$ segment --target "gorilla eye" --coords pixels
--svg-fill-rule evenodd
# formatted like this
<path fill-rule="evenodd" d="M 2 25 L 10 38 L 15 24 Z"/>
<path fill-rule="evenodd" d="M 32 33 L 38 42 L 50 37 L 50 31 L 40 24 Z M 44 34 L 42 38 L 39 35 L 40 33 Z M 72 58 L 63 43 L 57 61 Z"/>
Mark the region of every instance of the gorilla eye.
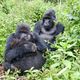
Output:
<path fill-rule="evenodd" d="M 49 26 L 50 19 L 49 21 L 49 19 L 45 19 L 43 22 L 44 26 Z"/>

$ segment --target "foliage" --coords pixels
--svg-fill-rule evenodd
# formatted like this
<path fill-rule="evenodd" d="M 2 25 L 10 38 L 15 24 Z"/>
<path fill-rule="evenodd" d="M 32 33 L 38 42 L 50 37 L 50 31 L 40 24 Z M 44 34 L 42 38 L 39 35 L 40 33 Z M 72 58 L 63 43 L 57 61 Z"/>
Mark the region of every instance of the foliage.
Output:
<path fill-rule="evenodd" d="M 13 32 L 15 32 L 16 27 L 17 23 L 22 22 L 26 22 L 30 24 L 31 26 L 31 30 L 33 30 L 36 21 L 37 21 L 41 19 L 44 13 L 47 9 L 52 8 L 56 11 L 57 19 L 59 22 L 63 23 L 65 27 L 65 31 L 63 35 L 59 34 L 61 35 L 57 36 L 57 40 L 55 45 L 51 45 L 58 47 L 58 50 L 54 52 L 51 52 L 47 51 L 46 56 L 45 56 L 47 60 L 45 64 L 42 69 L 42 71 L 38 70 L 34 70 L 32 69 L 28 70 L 26 76 L 28 80 L 80 80 L 80 4 L 80 0 L 64 0 L 64 3 L 63 0 L 56 0 L 57 2 L 57 4 L 54 3 L 55 0 L 53 0 L 51 3 L 49 0 L 46 2 L 43 1 L 45 0 L 0 0 L 0 62 L 3 62 L 3 58 L 5 47 L 6 42 L 6 38 Z M 6 72 L 6 80 L 14 80 L 17 76 L 17 72 L 12 74 L 9 74 L 9 72 Z"/>

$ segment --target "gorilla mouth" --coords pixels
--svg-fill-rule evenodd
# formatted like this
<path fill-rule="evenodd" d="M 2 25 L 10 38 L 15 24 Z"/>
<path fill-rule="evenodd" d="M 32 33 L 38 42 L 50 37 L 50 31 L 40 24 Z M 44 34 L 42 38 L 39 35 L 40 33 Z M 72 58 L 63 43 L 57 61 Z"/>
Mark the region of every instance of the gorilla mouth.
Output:
<path fill-rule="evenodd" d="M 26 32 L 26 30 L 24 29 L 22 29 L 21 32 Z"/>
<path fill-rule="evenodd" d="M 44 26 L 45 30 L 48 31 L 50 30 L 50 26 Z"/>

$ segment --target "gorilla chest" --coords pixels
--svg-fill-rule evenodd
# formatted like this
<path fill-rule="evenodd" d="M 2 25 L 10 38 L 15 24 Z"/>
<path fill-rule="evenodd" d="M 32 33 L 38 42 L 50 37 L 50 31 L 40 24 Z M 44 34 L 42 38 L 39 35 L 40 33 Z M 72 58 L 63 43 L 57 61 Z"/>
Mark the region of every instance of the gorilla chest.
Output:
<path fill-rule="evenodd" d="M 45 40 L 49 40 L 53 39 L 55 31 L 56 31 L 56 27 L 54 27 L 48 31 L 44 29 L 46 28 L 42 27 L 41 30 L 40 37 L 44 39 Z"/>

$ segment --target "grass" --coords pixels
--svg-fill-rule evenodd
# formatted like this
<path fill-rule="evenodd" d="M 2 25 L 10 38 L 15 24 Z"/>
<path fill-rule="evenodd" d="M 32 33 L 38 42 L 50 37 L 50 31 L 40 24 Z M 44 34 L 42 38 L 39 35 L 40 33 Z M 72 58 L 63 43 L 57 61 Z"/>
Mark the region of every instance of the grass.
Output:
<path fill-rule="evenodd" d="M 16 26 L 19 22 L 26 22 L 31 25 L 31 30 L 33 30 L 36 21 L 37 21 L 41 19 L 45 11 L 49 9 L 49 8 L 53 8 L 56 12 L 57 20 L 62 23 L 65 27 L 65 31 L 63 35 L 61 35 L 61 34 L 57 36 L 56 44 L 51 46 L 55 46 L 58 47 L 58 50 L 54 52 L 49 52 L 49 50 L 46 54 L 46 59 L 47 59 L 45 64 L 42 69 L 44 71 L 42 72 L 39 70 L 35 70 L 31 69 L 27 71 L 28 73 L 24 76 L 29 80 L 80 80 L 80 4 L 80 0 L 64 0 L 64 3 L 63 0 L 56 0 L 56 2 L 53 0 L 50 3 L 50 0 L 48 0 L 48 2 L 41 0 L 0 0 L 0 60 L 1 64 L 3 62 L 4 50 L 5 50 L 6 38 L 13 32 L 15 32 Z M 13 80 L 18 76 L 16 72 L 12 74 L 9 74 L 9 71 L 7 71 L 5 77 L 7 78 L 4 80 Z"/>

